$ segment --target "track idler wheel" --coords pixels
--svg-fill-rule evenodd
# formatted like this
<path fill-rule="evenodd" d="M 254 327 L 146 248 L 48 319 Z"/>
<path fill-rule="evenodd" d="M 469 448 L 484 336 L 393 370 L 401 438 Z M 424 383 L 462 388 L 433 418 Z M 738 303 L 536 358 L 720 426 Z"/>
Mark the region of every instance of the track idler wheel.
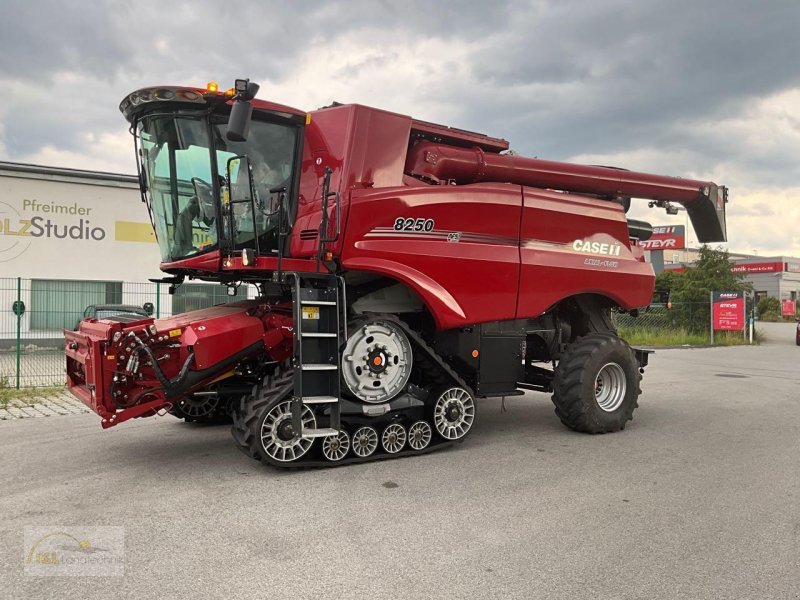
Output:
<path fill-rule="evenodd" d="M 280 462 L 291 462 L 299 459 L 307 453 L 315 440 L 301 437 L 292 428 L 291 399 L 277 403 L 267 410 L 261 422 L 261 445 L 266 454 L 273 460 Z M 304 429 L 312 429 L 316 427 L 316 418 L 309 407 L 303 406 L 301 418 Z"/>
<path fill-rule="evenodd" d="M 447 440 L 457 440 L 463 438 L 471 429 L 475 416 L 475 403 L 470 393 L 462 387 L 452 387 L 444 390 L 437 398 L 433 408 L 433 419 L 435 427 L 440 436 Z"/>

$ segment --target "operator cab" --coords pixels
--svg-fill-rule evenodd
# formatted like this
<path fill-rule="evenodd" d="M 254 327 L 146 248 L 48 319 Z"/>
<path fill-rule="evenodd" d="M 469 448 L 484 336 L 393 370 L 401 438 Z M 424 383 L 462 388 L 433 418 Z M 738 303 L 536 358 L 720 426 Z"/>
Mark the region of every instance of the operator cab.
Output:
<path fill-rule="evenodd" d="M 200 261 L 207 265 L 212 253 L 217 252 L 220 261 L 246 249 L 258 255 L 276 256 L 283 251 L 284 235 L 296 215 L 305 114 L 288 107 L 252 100 L 259 86 L 238 79 L 236 88 L 222 93 L 211 83 L 206 91 L 190 88 L 146 88 L 132 93 L 123 100 L 119 108 L 128 120 L 137 143 L 137 163 L 143 198 L 148 207 L 161 253 L 162 268 L 171 272 L 191 271 Z"/>

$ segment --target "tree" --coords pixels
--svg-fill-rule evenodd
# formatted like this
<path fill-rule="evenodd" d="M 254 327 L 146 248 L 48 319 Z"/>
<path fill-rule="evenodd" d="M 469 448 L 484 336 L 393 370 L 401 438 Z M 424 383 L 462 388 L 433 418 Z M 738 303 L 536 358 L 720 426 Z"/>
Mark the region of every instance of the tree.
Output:
<path fill-rule="evenodd" d="M 665 270 L 657 276 L 655 284 L 655 291 L 664 292 L 670 293 L 675 286 L 677 281 L 681 277 L 681 273 L 671 270 Z"/>
<path fill-rule="evenodd" d="M 671 300 L 675 311 L 674 322 L 693 331 L 707 331 L 709 326 L 709 309 L 708 304 L 711 291 L 752 291 L 752 284 L 744 281 L 744 274 L 731 272 L 732 263 L 726 250 L 712 249 L 705 245 L 700 248 L 700 259 L 691 267 L 687 268 L 685 272 L 671 281 Z"/>

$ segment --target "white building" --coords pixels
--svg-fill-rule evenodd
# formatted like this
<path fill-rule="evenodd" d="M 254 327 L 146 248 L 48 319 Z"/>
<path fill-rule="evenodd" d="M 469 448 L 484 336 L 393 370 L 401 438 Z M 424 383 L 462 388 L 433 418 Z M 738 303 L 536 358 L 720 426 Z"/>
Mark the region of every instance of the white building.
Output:
<path fill-rule="evenodd" d="M 146 207 L 142 202 L 135 176 L 4 162 L 0 162 L 0 349 L 16 342 L 18 326 L 23 345 L 53 346 L 62 344 L 62 329 L 73 329 L 89 304 L 111 303 L 141 306 L 151 302 L 158 317 L 227 300 L 225 287 L 208 284 L 184 284 L 175 296 L 169 296 L 166 285 L 156 285 L 147 279 L 164 277 L 159 268 L 160 256 Z M 20 316 L 15 313 L 15 307 L 25 306 Z"/>

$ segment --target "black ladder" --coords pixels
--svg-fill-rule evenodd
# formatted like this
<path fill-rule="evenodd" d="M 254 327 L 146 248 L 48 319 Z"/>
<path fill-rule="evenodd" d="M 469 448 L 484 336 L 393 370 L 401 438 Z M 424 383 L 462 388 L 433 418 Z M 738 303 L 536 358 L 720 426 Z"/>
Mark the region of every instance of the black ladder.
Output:
<path fill-rule="evenodd" d="M 294 346 L 292 416 L 292 426 L 295 433 L 304 438 L 328 437 L 339 434 L 340 429 L 340 384 L 339 355 L 346 316 L 341 310 L 346 310 L 345 287 L 343 279 L 334 275 L 289 273 L 293 280 Z M 329 427 L 304 428 L 302 420 L 303 407 L 308 406 L 313 410 L 319 405 L 328 405 Z"/>

